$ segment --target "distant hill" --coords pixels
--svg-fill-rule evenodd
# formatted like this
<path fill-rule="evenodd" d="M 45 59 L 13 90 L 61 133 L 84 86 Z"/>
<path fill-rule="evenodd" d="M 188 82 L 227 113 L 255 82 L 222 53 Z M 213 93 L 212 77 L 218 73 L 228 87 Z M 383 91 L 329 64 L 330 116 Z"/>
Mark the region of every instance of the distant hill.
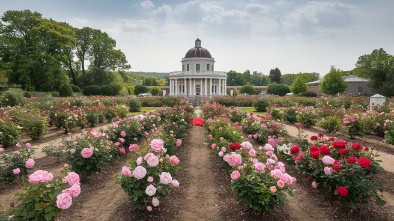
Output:
<path fill-rule="evenodd" d="M 162 79 L 169 76 L 169 73 L 152 72 L 126 72 L 132 76 L 136 76 L 140 75 L 146 77 L 146 78 L 151 77 L 155 77 L 161 79 Z"/>

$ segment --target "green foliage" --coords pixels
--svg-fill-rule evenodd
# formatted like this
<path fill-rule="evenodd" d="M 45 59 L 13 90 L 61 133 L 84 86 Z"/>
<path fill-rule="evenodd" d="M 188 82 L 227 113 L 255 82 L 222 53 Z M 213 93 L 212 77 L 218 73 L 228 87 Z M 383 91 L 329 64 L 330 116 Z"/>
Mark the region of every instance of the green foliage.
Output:
<path fill-rule="evenodd" d="M 29 136 L 32 140 L 36 140 L 41 138 L 48 132 L 49 124 L 48 119 L 46 116 L 42 116 L 39 114 L 35 113 L 31 113 L 26 116 L 22 120 L 21 124 L 25 133 L 29 135 Z"/>
<path fill-rule="evenodd" d="M 128 105 L 130 109 L 128 110 L 131 112 L 140 112 L 142 105 L 141 106 L 141 101 L 138 99 L 131 99 L 128 101 Z"/>
<path fill-rule="evenodd" d="M 295 109 L 291 108 L 287 108 L 284 114 L 284 116 L 285 120 L 289 122 L 289 123 L 293 123 L 297 122 L 297 111 L 296 113 Z"/>
<path fill-rule="evenodd" d="M 269 73 L 269 77 L 270 77 L 272 83 L 276 83 L 278 84 L 280 83 L 281 75 L 282 77 L 281 71 L 277 68 L 273 69 L 271 69 Z"/>
<path fill-rule="evenodd" d="M 150 91 L 151 91 L 152 95 L 155 96 L 159 95 L 163 92 L 162 91 L 159 87 L 155 86 L 153 87 L 152 87 Z"/>
<path fill-rule="evenodd" d="M 0 135 L 0 144 L 4 145 L 4 147 L 7 147 L 15 145 L 15 144 L 21 140 L 21 135 L 22 133 L 18 126 L 19 125 L 14 124 L 14 122 L 7 120 L 0 123 L 0 131 L 2 132 Z"/>
<path fill-rule="evenodd" d="M 97 110 L 87 110 L 86 113 L 86 118 L 88 122 L 90 127 L 94 127 L 100 122 L 100 118 L 99 114 Z"/>
<path fill-rule="evenodd" d="M 283 110 L 276 108 L 271 108 L 270 113 L 270 114 L 273 119 L 277 119 L 281 120 L 284 119 L 284 114 Z"/>
<path fill-rule="evenodd" d="M 388 130 L 387 130 L 385 134 L 385 136 L 386 140 L 385 138 L 386 143 L 394 145 L 394 130 L 392 129 Z"/>
<path fill-rule="evenodd" d="M 107 96 L 112 96 L 116 95 L 116 91 L 114 89 L 111 85 L 103 85 L 101 86 L 100 87 L 100 95 Z"/>
<path fill-rule="evenodd" d="M 116 114 L 120 119 L 121 117 L 121 119 L 126 117 L 128 115 L 130 108 L 124 105 L 120 105 L 116 107 Z"/>
<path fill-rule="evenodd" d="M 83 89 L 83 93 L 85 96 L 98 95 L 100 94 L 100 87 L 97 85 L 91 85 L 89 86 L 88 86 Z"/>
<path fill-rule="evenodd" d="M 313 107 L 306 107 L 298 111 L 297 118 L 298 122 L 300 122 L 304 127 L 309 128 L 316 124 L 317 123 L 317 119 L 316 114 Z"/>
<path fill-rule="evenodd" d="M 340 130 L 341 128 L 342 123 L 341 119 L 335 116 L 331 116 L 321 120 L 319 123 L 319 126 L 323 128 L 326 132 L 330 134 L 334 134 Z"/>
<path fill-rule="evenodd" d="M 146 86 L 138 84 L 138 86 L 137 84 L 134 88 L 134 94 L 137 95 L 141 93 L 147 93 L 149 90 Z"/>
<path fill-rule="evenodd" d="M 77 86 L 73 84 L 70 84 L 71 88 L 72 86 L 72 91 L 75 92 L 81 92 L 81 89 Z"/>
<path fill-rule="evenodd" d="M 302 93 L 307 91 L 307 86 L 301 75 L 299 76 L 297 76 L 294 81 L 290 88 L 291 92 L 297 95 L 301 94 Z"/>
<path fill-rule="evenodd" d="M 59 89 L 59 93 L 60 97 L 69 97 L 73 95 L 73 90 L 70 84 L 62 84 Z"/>
<path fill-rule="evenodd" d="M 267 110 L 267 106 L 268 108 L 269 104 L 268 100 L 264 99 L 260 99 L 262 100 L 257 101 L 254 105 L 255 110 L 258 112 L 266 112 Z"/>
<path fill-rule="evenodd" d="M 257 94 L 256 90 L 252 87 L 254 86 L 248 82 L 248 83 L 244 85 L 244 86 L 240 88 L 240 92 L 241 94 L 246 93 L 250 95 L 252 95 Z"/>
<path fill-rule="evenodd" d="M 24 93 L 21 89 L 17 89 L 11 88 L 6 91 L 0 94 L 0 105 L 1 107 L 12 106 L 22 105 L 25 103 L 24 98 Z"/>
<path fill-rule="evenodd" d="M 317 93 L 312 91 L 305 91 L 307 92 L 303 92 L 299 95 L 301 96 L 306 97 L 317 97 Z"/>
<path fill-rule="evenodd" d="M 348 85 L 344 80 L 343 75 L 340 70 L 336 69 L 334 68 L 336 67 L 331 67 L 330 73 L 326 74 L 320 83 L 319 87 L 321 91 L 327 94 L 333 95 L 344 92 L 347 89 Z"/>
<path fill-rule="evenodd" d="M 267 88 L 267 94 L 272 94 L 276 95 L 283 96 L 290 92 L 290 90 L 288 86 L 275 83 L 271 83 Z"/>
<path fill-rule="evenodd" d="M 10 153 L 0 153 L 0 161 L 4 164 L 0 169 L 0 181 L 3 182 L 8 183 L 14 181 L 16 178 L 21 177 L 28 175 L 31 170 L 31 168 L 27 168 L 25 165 L 27 160 L 31 159 L 32 155 L 34 154 L 34 150 L 30 148 L 30 144 L 27 144 L 22 146 L 18 145 L 16 150 Z M 21 171 L 20 172 L 16 174 L 12 171 L 15 169 L 19 169 Z"/>

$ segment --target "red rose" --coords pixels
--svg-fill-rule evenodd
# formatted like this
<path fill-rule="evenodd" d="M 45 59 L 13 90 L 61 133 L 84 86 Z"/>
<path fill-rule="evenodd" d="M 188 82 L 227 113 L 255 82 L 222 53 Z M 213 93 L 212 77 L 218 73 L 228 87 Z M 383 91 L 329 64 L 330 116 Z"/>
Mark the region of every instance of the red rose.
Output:
<path fill-rule="evenodd" d="M 229 144 L 229 148 L 235 151 L 236 150 L 240 149 L 241 147 L 241 145 L 237 142 L 233 144 Z"/>
<path fill-rule="evenodd" d="M 330 150 L 327 144 L 323 144 L 319 149 L 320 154 L 325 155 L 329 155 L 330 154 Z"/>
<path fill-rule="evenodd" d="M 348 191 L 346 187 L 344 186 L 338 186 L 336 190 L 336 192 L 337 192 L 339 196 L 346 197 L 348 195 Z"/>
<path fill-rule="evenodd" d="M 332 169 L 338 171 L 342 169 L 341 165 L 340 165 L 336 163 L 334 163 L 332 167 Z"/>
<path fill-rule="evenodd" d="M 319 133 L 318 135 L 321 139 L 324 135 L 323 133 Z"/>
<path fill-rule="evenodd" d="M 330 137 L 329 136 L 328 141 L 334 141 L 336 139 L 334 137 Z"/>
<path fill-rule="evenodd" d="M 332 143 L 333 148 L 337 149 L 341 149 L 345 148 L 348 143 L 345 141 L 341 140 L 337 140 Z"/>
<path fill-rule="evenodd" d="M 351 148 L 357 151 L 360 151 L 364 148 L 358 143 L 353 143 L 351 146 Z"/>
<path fill-rule="evenodd" d="M 310 148 L 310 152 L 317 151 L 319 150 L 319 147 L 317 146 L 311 146 Z"/>
<path fill-rule="evenodd" d="M 311 139 L 313 141 L 318 139 L 318 136 L 311 136 L 310 140 Z"/>
<path fill-rule="evenodd" d="M 368 158 L 364 157 L 360 157 L 358 160 L 358 163 L 359 165 L 367 170 L 369 170 L 370 165 L 371 167 L 371 162 Z"/>
<path fill-rule="evenodd" d="M 364 151 L 369 151 L 369 149 L 370 148 L 366 147 L 365 146 Z"/>
<path fill-rule="evenodd" d="M 310 156 L 315 159 L 318 159 L 320 155 L 320 152 L 318 151 L 312 151 L 311 153 L 310 151 Z"/>
<path fill-rule="evenodd" d="M 357 158 L 356 158 L 352 156 L 353 157 L 349 157 L 347 160 L 348 163 L 351 164 L 355 164 L 353 163 L 357 162 Z"/>
<path fill-rule="evenodd" d="M 292 155 L 295 155 L 299 153 L 300 151 L 299 147 L 295 145 L 296 146 L 291 147 L 290 152 Z"/>
<path fill-rule="evenodd" d="M 340 149 L 339 152 L 340 155 L 344 155 L 349 153 L 349 150 L 347 149 Z"/>

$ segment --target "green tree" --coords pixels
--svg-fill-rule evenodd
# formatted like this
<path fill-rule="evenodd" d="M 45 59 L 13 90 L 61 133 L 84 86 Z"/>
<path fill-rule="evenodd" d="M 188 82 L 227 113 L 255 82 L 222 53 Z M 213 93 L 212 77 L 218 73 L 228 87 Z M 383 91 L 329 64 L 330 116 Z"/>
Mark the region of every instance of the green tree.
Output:
<path fill-rule="evenodd" d="M 256 94 L 256 90 L 252 87 L 254 86 L 248 82 L 247 84 L 240 88 L 240 93 L 243 94 L 241 93 L 246 93 L 250 95 Z"/>
<path fill-rule="evenodd" d="M 344 80 L 343 77 L 343 73 L 338 69 L 337 69 L 333 66 L 332 65 L 330 72 L 324 76 L 324 77 L 320 83 L 319 87 L 321 91 L 327 94 L 333 95 L 344 92 L 347 89 L 348 85 Z"/>
<path fill-rule="evenodd" d="M 298 74 L 285 74 L 281 76 L 281 78 L 280 82 L 285 85 L 289 86 L 292 85 L 294 80 L 296 79 L 297 75 Z"/>
<path fill-rule="evenodd" d="M 64 84 L 60 86 L 59 91 L 59 95 L 62 97 L 69 97 L 73 95 L 73 91 L 71 85 L 69 84 Z"/>
<path fill-rule="evenodd" d="M 86 74 L 82 74 L 78 79 L 78 82 L 79 80 L 81 86 L 84 87 L 91 85 L 97 85 L 101 86 L 102 85 L 113 84 L 117 84 L 122 83 L 122 79 L 123 80 L 119 74 L 117 74 L 99 69 L 94 68 L 89 70 Z"/>
<path fill-rule="evenodd" d="M 373 50 L 371 54 L 367 55 L 360 56 L 356 64 L 356 68 L 351 72 L 358 76 L 370 79 L 369 85 L 377 92 L 383 95 L 388 96 L 394 96 L 394 56 L 387 54 L 388 53 L 381 48 Z"/>
<path fill-rule="evenodd" d="M 267 94 L 272 94 L 282 96 L 287 95 L 285 94 L 290 92 L 290 91 L 289 87 L 285 85 L 275 83 L 271 83 L 267 88 Z"/>
<path fill-rule="evenodd" d="M 152 90 L 150 90 L 153 96 L 157 96 L 157 95 L 161 94 L 162 90 L 157 86 L 155 86 L 150 89 Z"/>
<path fill-rule="evenodd" d="M 269 73 L 269 76 L 271 80 L 271 82 L 274 82 L 278 84 L 280 83 L 281 75 L 282 75 L 280 70 L 277 68 L 273 69 L 271 69 Z"/>
<path fill-rule="evenodd" d="M 137 84 L 134 88 L 134 93 L 135 95 L 139 95 L 141 93 L 147 93 L 149 90 L 146 86 L 138 84 L 138 86 Z"/>
<path fill-rule="evenodd" d="M 237 72 L 232 70 L 230 70 L 227 74 L 227 86 L 240 86 L 245 84 L 246 82 L 244 81 L 242 73 Z"/>
<path fill-rule="evenodd" d="M 301 94 L 302 93 L 307 91 L 307 86 L 304 80 L 302 75 L 298 75 L 295 79 L 293 83 L 290 88 L 291 92 L 297 95 Z"/>

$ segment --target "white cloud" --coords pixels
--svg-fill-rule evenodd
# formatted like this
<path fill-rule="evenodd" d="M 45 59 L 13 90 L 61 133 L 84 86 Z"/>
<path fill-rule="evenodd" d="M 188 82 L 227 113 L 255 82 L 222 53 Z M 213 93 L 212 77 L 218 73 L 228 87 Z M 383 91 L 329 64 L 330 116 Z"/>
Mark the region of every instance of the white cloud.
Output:
<path fill-rule="evenodd" d="M 154 4 L 149 0 L 145 0 L 141 2 L 140 3 L 140 7 L 144 9 L 150 9 L 154 7 Z"/>
<path fill-rule="evenodd" d="M 83 27 L 90 23 L 88 19 L 77 17 L 73 17 L 67 21 L 69 23 L 73 25 L 74 26 L 79 27 Z"/>

